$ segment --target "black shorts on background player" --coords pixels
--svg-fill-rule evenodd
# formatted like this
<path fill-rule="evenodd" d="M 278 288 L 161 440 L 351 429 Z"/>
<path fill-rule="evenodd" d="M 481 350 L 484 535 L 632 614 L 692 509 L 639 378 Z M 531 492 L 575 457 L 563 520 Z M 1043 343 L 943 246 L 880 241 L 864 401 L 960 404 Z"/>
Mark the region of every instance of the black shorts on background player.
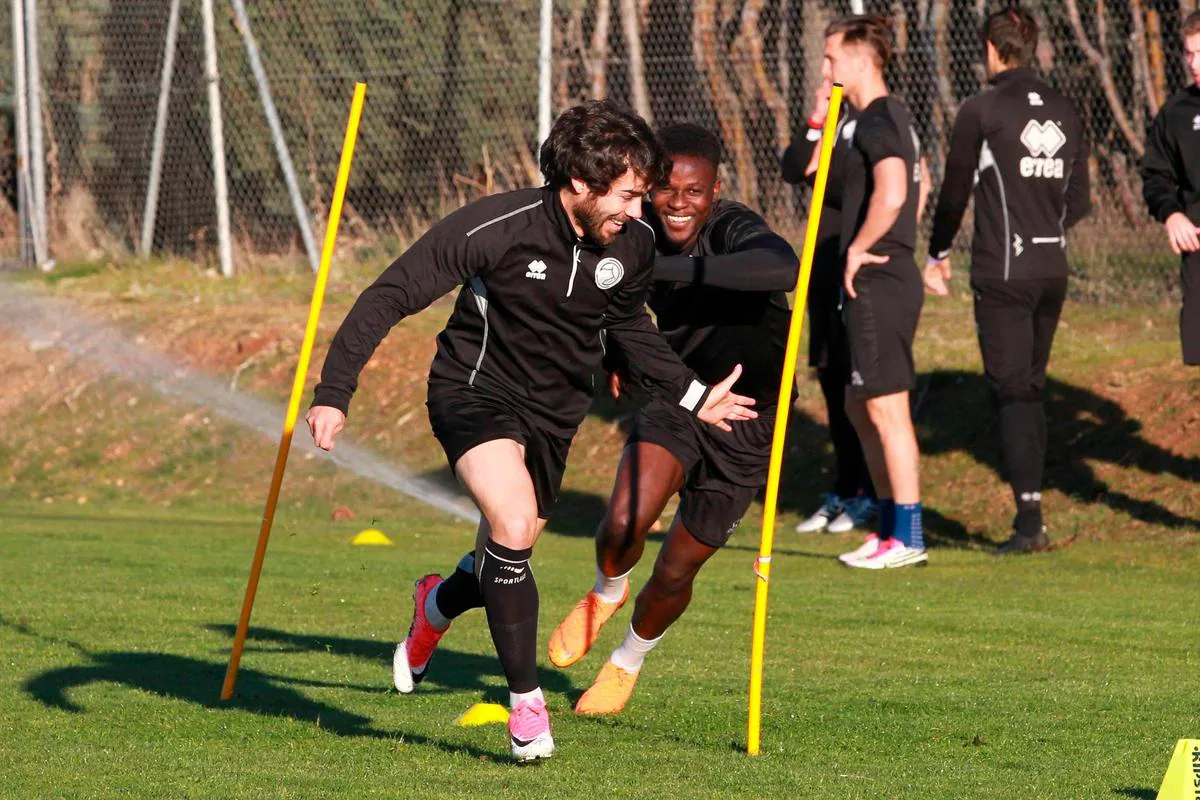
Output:
<path fill-rule="evenodd" d="M 662 446 L 681 464 L 685 476 L 678 513 L 686 529 L 697 541 L 714 548 L 722 547 L 729 539 L 765 481 L 775 421 L 773 415 L 764 415 L 736 426 L 729 432 L 696 422 L 683 412 L 662 401 L 652 400 L 638 412 L 626 446 L 641 442 Z"/>
<path fill-rule="evenodd" d="M 850 367 L 849 390 L 852 397 L 863 400 L 909 391 L 915 387 L 915 367 L 913 357 L 913 345 L 924 297 L 923 288 L 919 280 L 898 275 L 898 271 L 869 266 L 859 272 L 855 282 L 858 298 L 845 304 L 846 325 Z M 916 268 L 910 257 L 904 271 L 916 274 Z"/>

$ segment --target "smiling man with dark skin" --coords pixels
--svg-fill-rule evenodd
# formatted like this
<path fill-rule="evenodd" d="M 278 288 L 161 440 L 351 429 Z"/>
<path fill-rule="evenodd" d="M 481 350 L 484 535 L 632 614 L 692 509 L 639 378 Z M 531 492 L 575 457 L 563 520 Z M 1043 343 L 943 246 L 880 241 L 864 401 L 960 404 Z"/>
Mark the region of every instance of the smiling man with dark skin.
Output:
<path fill-rule="evenodd" d="M 658 136 L 674 164 L 668 181 L 653 188 L 645 216 L 656 233 L 656 257 L 649 302 L 663 335 L 682 361 L 700 377 L 727 374 L 734 363 L 745 369 L 734 390 L 754 399 L 760 418 L 739 424 L 729 431 L 705 430 L 667 404 L 652 398 L 638 413 L 619 466 L 607 512 L 596 534 L 596 583 L 552 634 L 548 653 L 553 663 L 565 668 L 587 654 L 603 624 L 625 603 L 629 592 L 629 575 L 643 553 L 647 534 L 673 495 L 680 494 L 680 504 L 647 583 L 639 594 L 625 642 L 608 658 L 593 686 L 580 698 L 575 711 L 584 714 L 612 714 L 623 710 L 632 692 L 644 658 L 688 605 L 696 572 L 728 539 L 765 481 L 790 316 L 786 293 L 795 287 L 799 262 L 789 244 L 771 230 L 760 216 L 737 202 L 719 199 L 721 144 L 713 134 L 697 125 L 683 124 L 666 127 Z M 613 396 L 620 394 L 622 349 L 609 340 L 607 359 Z"/>

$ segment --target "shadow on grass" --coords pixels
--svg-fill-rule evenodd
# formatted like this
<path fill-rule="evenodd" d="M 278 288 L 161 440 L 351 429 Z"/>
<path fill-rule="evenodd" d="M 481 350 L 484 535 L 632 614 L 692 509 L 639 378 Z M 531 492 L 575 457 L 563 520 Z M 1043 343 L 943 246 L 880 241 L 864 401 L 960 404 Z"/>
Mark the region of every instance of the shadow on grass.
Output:
<path fill-rule="evenodd" d="M 1082 504 L 1098 503 L 1142 521 L 1159 526 L 1200 531 L 1200 521 L 1175 513 L 1151 497 L 1140 498 L 1112 489 L 1088 462 L 1103 462 L 1153 475 L 1171 475 L 1190 482 L 1200 478 L 1200 459 L 1176 454 L 1142 437 L 1140 421 L 1130 417 L 1121 405 L 1090 390 L 1050 378 L 1044 392 L 1048 422 L 1048 446 L 1044 484 L 1046 489 L 1057 489 Z M 925 400 L 915 417 L 922 454 L 929 456 L 962 450 L 1003 480 L 997 421 L 982 374 L 946 370 L 933 372 L 922 380 L 923 387 L 926 381 Z"/>
<path fill-rule="evenodd" d="M 1122 797 L 1133 798 L 1136 800 L 1155 800 L 1157 793 L 1155 790 L 1147 788 L 1127 788 L 1113 788 L 1114 795 Z"/>
<path fill-rule="evenodd" d="M 1141 424 L 1119 404 L 1086 388 L 1049 378 L 1044 393 L 1048 417 L 1048 449 L 1044 488 L 1058 490 L 1084 505 L 1099 504 L 1143 522 L 1169 528 L 1200 531 L 1200 521 L 1168 509 L 1155 496 L 1138 497 L 1113 488 L 1101 478 L 1091 464 L 1102 462 L 1152 475 L 1171 475 L 1186 481 L 1200 480 L 1200 458 L 1178 455 L 1141 436 Z M 1005 480 L 999 449 L 997 419 L 983 375 L 959 370 L 939 370 L 920 377 L 917 397 L 922 400 L 914 415 L 921 452 L 925 457 L 961 451 L 994 473 L 998 484 Z M 793 409 L 789 417 L 788 443 L 779 493 L 779 510 L 806 514 L 812 511 L 822 491 L 833 485 L 828 427 L 800 409 Z M 933 504 L 922 508 L 927 540 L 936 546 L 990 549 L 995 542 L 984 526 L 968 524 Z M 603 514 L 603 502 L 597 502 L 595 521 Z"/>
<path fill-rule="evenodd" d="M 480 692 L 486 702 L 508 703 L 508 691 L 504 686 L 492 685 L 501 672 L 496 656 L 460 652 L 440 645 L 435 653 L 431 668 L 419 691 L 426 692 Z M 325 653 L 358 658 L 378 663 L 381 671 L 381 687 L 390 686 L 391 664 L 396 642 L 294 633 L 274 629 L 252 627 L 247 634 L 247 651 L 251 644 L 274 644 L 273 652 Z M 575 687 L 562 671 L 539 669 L 539 682 L 546 690 L 566 694 L 576 691 Z M 229 624 L 208 624 L 206 629 L 232 639 L 236 626 Z"/>
<path fill-rule="evenodd" d="M 1154 497 L 1136 497 L 1109 486 L 1090 464 L 1101 461 L 1152 475 L 1169 474 L 1188 481 L 1200 480 L 1200 458 L 1180 456 L 1141 436 L 1141 424 L 1119 404 L 1085 388 L 1049 378 L 1045 391 L 1049 439 L 1044 488 L 1058 490 L 1084 505 L 1099 504 L 1149 524 L 1200 531 L 1200 522 L 1167 508 Z M 916 396 L 921 402 L 913 415 L 923 456 L 962 452 L 994 473 L 1000 491 L 1005 478 L 1000 456 L 996 415 L 982 374 L 957 370 L 939 370 L 920 377 Z M 779 511 L 808 514 L 834 481 L 827 426 L 799 408 L 791 411 L 779 496 Z M 997 520 L 972 525 L 931 504 L 922 509 L 927 540 L 935 546 L 990 550 Z M 566 488 L 562 493 L 547 530 L 556 535 L 591 538 L 606 510 L 608 497 Z M 617 402 L 599 390 L 590 415 L 609 421 L 617 420 L 627 429 L 641 402 L 629 397 Z M 446 471 L 440 478 L 453 482 Z M 1006 529 L 1007 519 L 997 521 Z"/>
<path fill-rule="evenodd" d="M 496 760 L 507 756 L 506 752 L 484 750 L 467 744 L 450 742 L 408 731 L 380 729 L 372 726 L 370 718 L 309 698 L 294 687 L 372 690 L 367 687 L 348 687 L 342 684 L 287 678 L 244 667 L 239 670 L 234 699 L 221 702 L 219 695 L 226 669 L 225 664 L 165 653 L 139 652 L 91 652 L 77 643 L 65 642 L 90 662 L 46 671 L 27 680 L 23 685 L 25 693 L 45 706 L 76 714 L 86 713 L 86 709 L 70 697 L 74 690 L 97 683 L 111 683 L 170 699 L 183 701 L 216 711 L 246 711 L 268 717 L 278 717 L 311 724 L 335 735 L 349 737 L 365 737 L 430 747 L 452 754 L 462 754 Z M 44 641 L 63 642 L 31 632 L 23 626 L 0 619 L 0 624 Z"/>

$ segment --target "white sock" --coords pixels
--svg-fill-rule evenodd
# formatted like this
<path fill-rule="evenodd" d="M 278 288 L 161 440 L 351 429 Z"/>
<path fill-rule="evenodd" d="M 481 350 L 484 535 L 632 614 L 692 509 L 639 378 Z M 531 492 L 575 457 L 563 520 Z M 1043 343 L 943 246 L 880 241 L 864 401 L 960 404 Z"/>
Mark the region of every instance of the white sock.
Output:
<path fill-rule="evenodd" d="M 529 692 L 521 693 L 510 692 L 510 708 L 515 709 L 520 702 L 536 700 L 541 700 L 544 704 L 544 696 L 540 687 Z"/>
<path fill-rule="evenodd" d="M 644 639 L 636 634 L 631 625 L 623 644 L 611 654 L 610 660 L 619 667 L 629 672 L 635 673 L 640 671 L 646 655 L 661 641 L 662 636 L 651 640 Z"/>
<path fill-rule="evenodd" d="M 452 621 L 444 616 L 437 607 L 436 600 L 437 591 L 441 588 L 441 583 L 429 592 L 426 598 L 424 611 L 426 619 L 435 630 L 439 631 L 443 631 L 447 630 Z"/>
<path fill-rule="evenodd" d="M 616 577 L 607 577 L 598 565 L 597 570 L 597 577 L 593 592 L 605 603 L 614 604 L 620 602 L 625 592 L 628 582 L 628 578 L 632 571 L 632 568 L 624 574 Z"/>

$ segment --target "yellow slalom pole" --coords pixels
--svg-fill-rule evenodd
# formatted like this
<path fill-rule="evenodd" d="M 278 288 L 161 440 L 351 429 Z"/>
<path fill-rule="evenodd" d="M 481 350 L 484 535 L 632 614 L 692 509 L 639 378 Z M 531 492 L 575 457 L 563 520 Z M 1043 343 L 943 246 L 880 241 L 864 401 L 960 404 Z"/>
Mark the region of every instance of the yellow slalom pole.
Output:
<path fill-rule="evenodd" d="M 222 701 L 232 698 L 242 652 L 275 512 L 304 388 L 344 201 L 366 90 L 366 83 L 356 83 L 331 205 L 322 254 L 314 288 L 304 337 L 282 433 L 253 561 L 221 695 Z"/>
<path fill-rule="evenodd" d="M 764 506 L 764 513 L 759 555 L 754 569 L 757 577 L 753 625 L 747 751 L 751 757 L 760 753 L 761 701 L 766 620 L 770 569 L 781 466 L 802 325 L 829 169 L 843 91 L 841 84 L 834 84 L 822 136 L 820 154 L 810 206 L 800 270 L 791 317 L 783 372 L 781 379 Z"/>

